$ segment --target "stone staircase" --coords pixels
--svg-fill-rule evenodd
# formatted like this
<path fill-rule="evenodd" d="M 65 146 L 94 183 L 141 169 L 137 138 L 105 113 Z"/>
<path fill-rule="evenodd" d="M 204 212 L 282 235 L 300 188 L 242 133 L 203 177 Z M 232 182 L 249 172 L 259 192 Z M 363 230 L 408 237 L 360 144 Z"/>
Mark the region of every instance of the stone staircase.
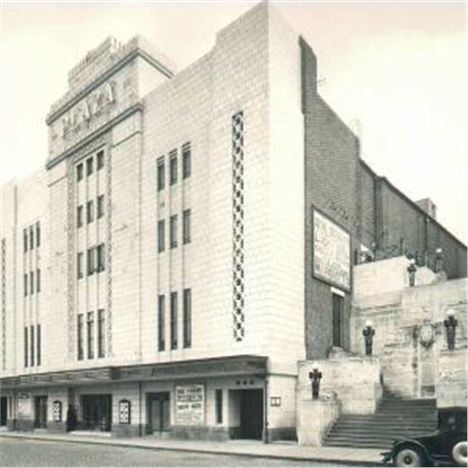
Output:
<path fill-rule="evenodd" d="M 394 440 L 401 437 L 410 437 L 428 433 L 437 429 L 436 399 L 403 399 L 387 392 L 385 392 L 377 411 L 374 415 L 342 415 L 335 423 L 324 442 L 324 446 L 337 446 L 359 448 L 370 448 L 385 449 L 389 448 Z"/>

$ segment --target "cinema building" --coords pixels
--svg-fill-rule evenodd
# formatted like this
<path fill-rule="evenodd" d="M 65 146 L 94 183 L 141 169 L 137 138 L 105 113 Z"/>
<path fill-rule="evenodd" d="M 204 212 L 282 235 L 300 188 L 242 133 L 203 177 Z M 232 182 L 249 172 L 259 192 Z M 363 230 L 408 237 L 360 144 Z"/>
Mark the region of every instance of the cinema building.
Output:
<path fill-rule="evenodd" d="M 69 72 L 69 91 L 52 105 L 46 119 L 49 133 L 49 154 L 45 166 L 27 179 L 3 186 L 1 247 L 2 253 L 1 386 L 2 424 L 13 430 L 65 431 L 73 408 L 76 430 L 94 430 L 120 436 L 152 434 L 215 439 L 240 438 L 295 438 L 297 361 L 326 358 L 331 348 L 349 349 L 354 265 L 365 259 L 413 253 L 420 262 L 429 262 L 437 248 L 442 248 L 448 278 L 466 277 L 466 247 L 436 221 L 435 213 L 409 199 L 383 177 L 376 175 L 360 157 L 359 140 L 317 93 L 317 62 L 311 47 L 267 4 L 263 2 L 220 31 L 212 50 L 184 70 L 177 71 L 169 60 L 138 36 L 122 46 L 110 38 L 89 53 Z"/>

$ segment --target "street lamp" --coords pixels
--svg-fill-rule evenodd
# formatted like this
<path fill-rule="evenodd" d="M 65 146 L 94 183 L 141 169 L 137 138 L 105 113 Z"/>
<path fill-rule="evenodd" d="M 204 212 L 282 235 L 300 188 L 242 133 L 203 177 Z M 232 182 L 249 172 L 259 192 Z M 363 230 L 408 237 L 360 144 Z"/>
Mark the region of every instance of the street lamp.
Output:
<path fill-rule="evenodd" d="M 369 320 L 365 321 L 365 326 L 362 332 L 364 338 L 365 346 L 365 354 L 368 356 L 372 355 L 373 339 L 373 338 L 375 334 L 375 328 L 373 328 L 373 323 Z"/>
<path fill-rule="evenodd" d="M 408 265 L 407 270 L 409 274 L 409 285 L 410 287 L 414 287 L 415 285 L 415 274 L 417 270 L 415 258 L 411 258 L 409 262 L 409 267 Z"/>
<path fill-rule="evenodd" d="M 447 344 L 448 350 L 454 350 L 455 348 L 456 329 L 457 325 L 457 321 L 455 317 L 455 312 L 453 309 L 449 309 L 446 314 L 448 319 L 444 320 L 444 325 L 446 328 Z"/>
<path fill-rule="evenodd" d="M 436 273 L 442 271 L 443 267 L 443 253 L 442 248 L 437 248 L 435 252 L 435 268 L 434 268 Z"/>
<path fill-rule="evenodd" d="M 318 366 L 315 362 L 312 364 L 313 368 L 313 372 L 309 372 L 309 379 L 311 380 L 312 388 L 312 399 L 318 399 L 319 395 L 320 381 L 322 377 L 322 373 L 318 370 Z"/>

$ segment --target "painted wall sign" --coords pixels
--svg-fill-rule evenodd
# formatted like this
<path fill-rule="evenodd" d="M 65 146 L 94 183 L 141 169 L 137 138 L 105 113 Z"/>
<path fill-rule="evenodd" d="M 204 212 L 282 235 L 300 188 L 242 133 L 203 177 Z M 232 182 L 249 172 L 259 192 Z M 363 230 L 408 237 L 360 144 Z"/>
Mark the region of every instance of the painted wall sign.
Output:
<path fill-rule="evenodd" d="M 77 130 L 83 122 L 88 123 L 93 117 L 98 115 L 109 105 L 115 101 L 114 91 L 112 86 L 108 81 L 76 105 L 62 117 L 61 121 L 62 135 L 64 138 L 71 130 Z"/>
<path fill-rule="evenodd" d="M 175 386 L 175 420 L 177 425 L 199 425 L 204 423 L 205 417 L 205 391 L 203 385 L 196 384 L 192 385 Z"/>
<path fill-rule="evenodd" d="M 351 285 L 351 272 L 350 237 L 348 233 L 330 220 L 315 210 L 313 216 L 313 271 L 315 276 L 335 284 L 349 290 Z"/>
<path fill-rule="evenodd" d="M 22 393 L 18 395 L 18 413 L 20 418 L 24 418 L 31 417 L 32 415 L 32 399 L 31 399 L 29 394 L 27 393 Z"/>

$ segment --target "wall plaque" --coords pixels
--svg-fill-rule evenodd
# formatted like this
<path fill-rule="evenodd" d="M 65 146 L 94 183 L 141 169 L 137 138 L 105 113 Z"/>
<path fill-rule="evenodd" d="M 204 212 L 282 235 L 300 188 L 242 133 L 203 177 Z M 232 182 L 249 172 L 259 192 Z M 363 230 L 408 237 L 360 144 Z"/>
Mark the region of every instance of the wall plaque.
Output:
<path fill-rule="evenodd" d="M 196 384 L 190 385 L 176 386 L 175 391 L 175 420 L 177 425 L 199 425 L 204 423 L 205 419 L 205 392 L 204 385 Z"/>
<path fill-rule="evenodd" d="M 351 274 L 350 235 L 343 229 L 326 217 L 314 209 L 313 216 L 313 273 L 316 277 L 343 288 L 349 290 L 351 285 Z"/>

